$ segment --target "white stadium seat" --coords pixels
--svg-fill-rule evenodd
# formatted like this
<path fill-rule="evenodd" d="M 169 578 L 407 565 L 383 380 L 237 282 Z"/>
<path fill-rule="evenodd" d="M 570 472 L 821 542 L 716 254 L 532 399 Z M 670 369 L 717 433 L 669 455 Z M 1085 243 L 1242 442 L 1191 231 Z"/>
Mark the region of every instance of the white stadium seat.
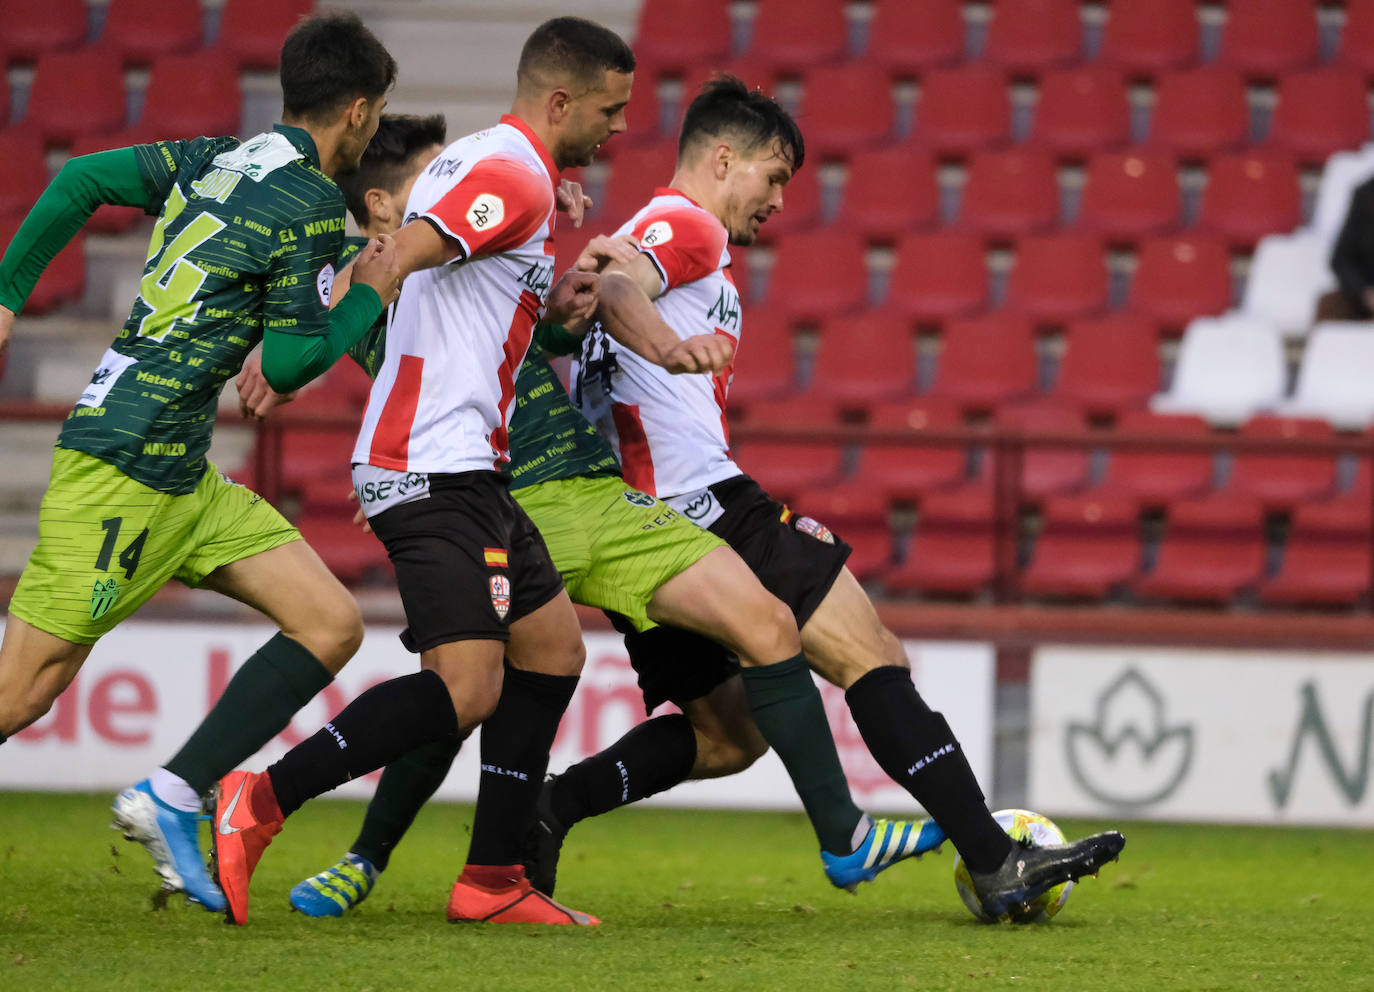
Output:
<path fill-rule="evenodd" d="M 1278 329 L 1269 323 L 1235 313 L 1216 318 L 1198 318 L 1189 323 L 1183 336 L 1171 390 L 1152 397 L 1150 409 L 1162 413 L 1186 413 L 1200 415 L 1216 426 L 1237 426 L 1256 412 L 1271 408 L 1283 398 L 1286 377 L 1283 343 Z"/>
<path fill-rule="evenodd" d="M 1374 177 L 1374 144 L 1366 144 L 1357 150 L 1336 152 L 1328 158 L 1323 170 L 1309 227 L 1320 239 L 1328 252 L 1334 243 L 1344 223 L 1353 190 L 1364 181 Z"/>
<path fill-rule="evenodd" d="M 1336 428 L 1344 430 L 1362 430 L 1374 420 L 1374 326 L 1366 322 L 1344 322 L 1331 321 L 1318 323 L 1308 337 L 1293 397 L 1279 406 L 1275 411 L 1284 415 L 1325 418 Z"/>
<path fill-rule="evenodd" d="M 1337 285 L 1329 264 L 1329 245 L 1313 232 L 1300 230 L 1291 234 L 1269 234 L 1260 240 L 1252 260 L 1240 309 L 1246 317 L 1264 321 L 1278 327 L 1285 337 L 1300 337 L 1306 334 L 1312 325 L 1318 299 Z"/>

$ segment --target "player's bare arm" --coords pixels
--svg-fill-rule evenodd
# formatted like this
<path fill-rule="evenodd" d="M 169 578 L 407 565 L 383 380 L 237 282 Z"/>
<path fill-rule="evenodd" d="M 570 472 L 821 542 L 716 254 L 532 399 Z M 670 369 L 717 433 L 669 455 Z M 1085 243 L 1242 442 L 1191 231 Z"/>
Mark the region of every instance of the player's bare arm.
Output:
<path fill-rule="evenodd" d="M 648 360 L 675 374 L 716 373 L 726 368 L 733 358 L 734 344 L 722 335 L 703 334 L 681 339 L 661 317 L 652 302 L 662 292 L 663 284 L 659 273 L 647 256 L 640 254 L 628 263 L 612 262 L 603 275 L 599 314 L 603 328 L 618 342 Z"/>
<path fill-rule="evenodd" d="M 0 355 L 3 355 L 8 345 L 16 315 L 13 311 L 6 307 L 0 305 Z"/>

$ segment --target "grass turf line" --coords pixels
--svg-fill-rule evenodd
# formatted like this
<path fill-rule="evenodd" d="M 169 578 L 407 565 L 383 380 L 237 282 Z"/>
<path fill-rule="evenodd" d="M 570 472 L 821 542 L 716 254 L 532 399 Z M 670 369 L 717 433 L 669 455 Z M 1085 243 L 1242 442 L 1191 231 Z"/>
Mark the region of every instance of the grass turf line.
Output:
<path fill-rule="evenodd" d="M 241 930 L 179 900 L 159 913 L 149 908 L 156 881 L 145 853 L 107 829 L 109 795 L 0 793 L 0 989 L 292 989 L 618 990 L 658 989 L 845 990 L 1037 989 L 1072 990 L 1368 989 L 1374 986 L 1374 958 L 1362 897 L 1374 872 L 1374 848 L 1366 831 L 1127 824 L 1124 859 L 1078 887 L 1060 917 L 1045 927 L 996 927 L 977 924 L 958 901 L 951 877 L 952 849 L 890 870 L 853 897 L 825 883 L 810 832 L 800 814 L 628 810 L 579 825 L 570 838 L 560 875 L 559 898 L 607 921 L 592 929 L 445 924 L 443 907 L 468 841 L 471 807 L 436 803 L 425 810 L 369 900 L 343 920 L 310 920 L 290 911 L 285 897 L 292 884 L 335 861 L 353 837 L 363 809 L 357 802 L 312 803 L 296 815 L 265 856 L 253 883 L 251 923 Z M 1074 837 L 1104 825 L 1066 819 L 1060 823 Z"/>

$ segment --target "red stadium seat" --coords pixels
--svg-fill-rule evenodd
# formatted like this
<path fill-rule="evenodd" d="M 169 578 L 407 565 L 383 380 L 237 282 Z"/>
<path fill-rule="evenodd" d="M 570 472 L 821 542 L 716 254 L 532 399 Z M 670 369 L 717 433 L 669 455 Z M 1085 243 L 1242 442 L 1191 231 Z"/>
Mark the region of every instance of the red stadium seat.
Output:
<path fill-rule="evenodd" d="M 1239 72 L 1231 67 L 1212 65 L 1164 73 L 1158 80 L 1147 145 L 1151 148 L 1167 151 L 1185 159 L 1204 159 L 1214 154 L 1239 148 L 1249 141 L 1249 113 L 1244 82 Z"/>
<path fill-rule="evenodd" d="M 1185 234 L 1150 238 L 1141 243 L 1127 301 L 1128 311 L 1153 319 L 1158 327 L 1176 336 L 1196 316 L 1220 314 L 1230 308 L 1233 296 L 1229 251 L 1221 239 Z"/>
<path fill-rule="evenodd" d="M 978 152 L 971 159 L 959 214 L 959 226 L 995 240 L 1011 240 L 1050 229 L 1057 224 L 1059 216 L 1059 196 L 1054 162 L 1050 154 L 1042 149 L 1028 148 Z"/>
<path fill-rule="evenodd" d="M 675 170 L 677 151 L 676 139 L 654 143 L 625 146 L 616 155 L 600 201 L 594 208 L 595 227 L 609 233 L 627 221 L 648 203 L 656 189 L 669 185 Z"/>
<path fill-rule="evenodd" d="M 1310 65 L 1317 60 L 1319 41 L 1315 5 L 1291 0 L 1232 0 L 1227 5 L 1227 19 L 1222 31 L 1218 61 L 1239 69 L 1250 78 L 1273 79 L 1288 71 Z"/>
<path fill-rule="evenodd" d="M 758 237 L 763 243 L 801 231 L 810 230 L 818 225 L 821 209 L 821 190 L 818 167 L 810 162 L 808 157 L 807 165 L 795 173 L 783 189 L 783 209 L 773 214 L 760 228 Z M 808 139 L 807 151 L 809 156 L 810 148 Z"/>
<path fill-rule="evenodd" d="M 885 578 L 885 585 L 892 592 L 921 592 L 968 597 L 985 590 L 996 576 L 995 533 L 991 493 L 984 487 L 969 485 L 953 490 L 932 494 L 922 500 L 915 532 L 904 563 L 892 570 Z"/>
<path fill-rule="evenodd" d="M 158 58 L 152 65 L 145 94 L 143 112 L 133 130 L 145 141 L 172 138 L 188 139 L 200 136 L 237 135 L 240 128 L 241 94 L 237 70 L 227 58 L 206 53 L 189 55 L 169 55 Z"/>
<path fill-rule="evenodd" d="M 385 548 L 375 534 L 365 532 L 352 523 L 351 515 L 333 515 L 305 514 L 297 524 L 305 541 L 318 553 L 330 570 L 341 580 L 347 583 L 356 583 L 373 571 L 389 575 L 390 563 Z"/>
<path fill-rule="evenodd" d="M 732 453 L 740 466 L 777 500 L 791 503 L 800 491 L 836 480 L 840 477 L 844 452 L 841 445 L 812 443 L 752 442 L 746 445 L 732 446 Z"/>
<path fill-rule="evenodd" d="M 1016 430 L 1031 440 L 1023 453 L 1019 484 L 1020 493 L 1028 502 L 1039 503 L 1050 497 L 1084 488 L 1089 481 L 1091 465 L 1090 451 L 1083 448 L 1070 448 L 1034 443 L 1035 435 L 1080 433 L 1085 428 L 1082 413 L 1067 407 L 1043 402 L 1004 407 L 997 411 L 996 420 L 1000 427 Z M 982 475 L 985 481 L 991 483 L 995 475 L 990 466 Z"/>
<path fill-rule="evenodd" d="M 880 0 L 870 22 L 867 46 L 863 54 L 863 59 L 897 76 L 917 76 L 934 67 L 944 66 L 961 60 L 965 45 L 965 27 L 960 0 L 924 0 L 918 4 L 905 0 Z"/>
<path fill-rule="evenodd" d="M 202 37 L 202 12 L 200 4 L 194 0 L 110 0 L 101 33 L 95 47 L 116 55 L 126 64 L 146 64 L 159 57 L 174 53 L 191 51 L 201 46 Z"/>
<path fill-rule="evenodd" d="M 1197 58 L 1200 33 L 1194 0 L 1155 0 L 1150 4 L 1118 3 L 1111 5 L 1103 34 L 1100 59 L 1103 64 L 1120 69 L 1132 77 L 1151 76 L 1189 64 Z"/>
<path fill-rule="evenodd" d="M 1073 63 L 1081 57 L 1082 35 L 1083 31 L 1076 0 L 998 0 L 994 7 L 991 23 L 988 28 L 982 58 L 1018 76 L 1035 76 L 1045 71 Z"/>
<path fill-rule="evenodd" d="M 967 411 L 989 411 L 1000 405 L 1028 398 L 1036 387 L 1036 350 L 1031 325 L 1027 319 L 1000 313 L 975 318 L 950 321 L 941 336 L 941 350 L 936 378 L 929 394 L 957 402 Z"/>
<path fill-rule="evenodd" d="M 867 530 L 886 528 L 889 512 L 888 500 L 884 494 L 861 483 L 846 479 L 841 482 L 800 491 L 797 496 L 795 507 L 797 513 L 814 518 L 844 536 L 850 529 Z"/>
<path fill-rule="evenodd" d="M 86 40 L 88 22 L 87 5 L 83 0 L 5 0 L 3 14 L 6 28 L 0 34 L 0 70 L 9 62 L 36 62 L 46 52 L 77 47 Z"/>
<path fill-rule="evenodd" d="M 793 394 L 754 400 L 739 404 L 730 404 L 729 408 L 731 428 L 741 423 L 749 427 L 784 428 L 796 431 L 804 431 L 837 426 L 843 422 L 844 406 L 838 402 L 808 394 Z"/>
<path fill-rule="evenodd" d="M 727 0 L 706 0 L 694 4 L 647 3 L 641 4 L 633 46 L 637 62 L 664 70 L 681 72 L 702 63 L 719 63 L 729 54 L 732 38 L 732 24 Z"/>
<path fill-rule="evenodd" d="M 7 74 L 0 68 L 0 132 L 9 121 L 11 100 L 10 91 Z"/>
<path fill-rule="evenodd" d="M 839 536 L 851 546 L 851 553 L 844 566 L 862 583 L 881 579 L 893 565 L 894 546 L 892 533 L 883 523 L 876 526 L 851 526 Z"/>
<path fill-rule="evenodd" d="M 1094 491 L 1095 495 L 1122 495 L 1136 498 L 1146 507 L 1158 507 L 1178 498 L 1198 495 L 1211 488 L 1213 473 L 1213 458 L 1210 452 L 1160 449 L 1111 449 L 1109 435 L 1103 438 L 1111 453 L 1101 485 Z M 1117 420 L 1116 431 L 1131 436 L 1185 437 L 1203 438 L 1211 434 L 1208 423 L 1197 416 L 1156 414 L 1148 411 L 1126 411 Z"/>
<path fill-rule="evenodd" d="M 1330 454 L 1287 455 L 1237 452 L 1234 457 L 1230 478 L 1224 493 L 1240 494 L 1259 499 L 1267 509 L 1290 510 L 1302 504 L 1332 494 L 1336 480 L 1336 457 Z M 1246 422 L 1238 433 L 1241 438 L 1281 438 L 1330 439 L 1335 435 L 1327 421 L 1259 415 Z"/>
<path fill-rule="evenodd" d="M 933 225 L 939 218 L 939 192 L 934 161 L 929 154 L 902 146 L 859 153 L 849 160 L 843 197 L 833 223 L 873 241 L 893 241 L 909 230 Z"/>
<path fill-rule="evenodd" d="M 21 219 L 32 207 L 47 186 L 48 175 L 42 142 L 34 135 L 21 130 L 0 130 L 0 218 L 18 214 Z"/>
<path fill-rule="evenodd" d="M 894 444 L 871 442 L 862 448 L 854 476 L 846 484 L 878 493 L 886 501 L 894 499 L 914 500 L 932 491 L 950 487 L 963 481 L 967 478 L 968 455 L 963 442 L 928 442 L 918 444 Z M 963 430 L 963 418 L 957 403 L 932 397 L 920 397 L 876 404 L 869 411 L 869 425 L 874 428 L 904 431 L 913 438 L 932 432 Z"/>
<path fill-rule="evenodd" d="M 1119 71 L 1097 65 L 1051 71 L 1041 80 L 1031 133 L 1031 141 L 1052 151 L 1061 158 L 1085 158 L 1094 152 L 1126 144 L 1129 138 L 1130 110 L 1126 87 Z"/>
<path fill-rule="evenodd" d="M 1116 415 L 1126 409 L 1143 409 L 1160 385 L 1158 341 L 1154 326 L 1147 318 L 1123 314 L 1113 314 L 1099 319 L 1077 321 L 1069 326 L 1066 336 L 1065 350 L 1053 396 L 1056 402 L 1070 405 L 1090 415 Z"/>
<path fill-rule="evenodd" d="M 1257 585 L 1263 575 L 1266 557 L 1263 511 L 1259 502 L 1214 496 L 1176 502 L 1169 507 L 1167 527 L 1154 568 L 1134 582 L 1136 593 L 1144 599 L 1226 604 L 1243 589 Z"/>
<path fill-rule="evenodd" d="M 890 274 L 889 291 L 883 307 L 918 322 L 941 322 L 951 318 L 971 315 L 985 308 L 989 293 L 989 279 L 982 240 L 976 234 L 954 231 L 909 234 L 899 242 L 894 267 Z"/>
<path fill-rule="evenodd" d="M 749 57 L 787 75 L 804 75 L 815 66 L 842 58 L 847 51 L 848 27 L 843 0 L 756 0 L 748 53 Z"/>
<path fill-rule="evenodd" d="M 828 232 L 815 231 L 795 235 L 782 241 L 776 249 L 763 305 L 788 315 L 793 319 L 819 320 L 863 306 L 867 298 L 867 273 L 864 260 L 864 244 L 855 236 Z"/>
<path fill-rule="evenodd" d="M 116 56 L 85 50 L 68 52 L 54 52 L 41 57 L 36 67 L 23 126 L 39 135 L 50 144 L 70 145 L 79 138 L 111 132 L 123 126 L 126 118 L 126 108 L 123 70 Z"/>
<path fill-rule="evenodd" d="M 797 121 L 804 131 L 808 159 L 814 155 L 816 161 L 848 157 L 853 153 L 878 144 L 892 135 L 895 119 L 891 79 L 883 69 L 860 62 L 846 62 L 812 69 L 805 75 Z"/>
<path fill-rule="evenodd" d="M 1352 606 L 1369 596 L 1374 563 L 1371 553 L 1371 510 L 1369 495 L 1352 492 L 1327 502 L 1302 504 L 1296 507 L 1279 573 L 1261 583 L 1258 598 L 1264 604 L 1315 606 Z"/>
<path fill-rule="evenodd" d="M 1301 200 L 1296 167 L 1290 159 L 1266 153 L 1244 153 L 1217 157 L 1210 164 L 1198 228 L 1226 238 L 1233 248 L 1248 250 L 1265 234 L 1295 229 L 1301 221 Z"/>
<path fill-rule="evenodd" d="M 829 320 L 821 326 L 820 342 L 808 393 L 818 398 L 833 400 L 851 406 L 863 406 L 876 401 L 909 393 L 915 386 L 914 344 L 909 326 L 889 313 L 868 312 Z"/>
<path fill-rule="evenodd" d="M 218 33 L 213 48 L 230 56 L 240 68 L 275 69 L 278 65 L 281 46 L 286 36 L 299 19 L 313 9 L 315 0 L 225 0 L 221 13 Z"/>
<path fill-rule="evenodd" d="M 1017 243 L 1014 267 L 1010 274 L 1004 307 L 1010 311 L 1025 314 L 1038 324 L 1058 325 L 1105 310 L 1108 300 L 1108 275 L 1101 243 L 1096 236 L 1078 233 L 1059 233 L 1026 237 Z"/>
<path fill-rule="evenodd" d="M 1141 556 L 1141 543 L 1138 505 L 1130 498 L 1089 496 L 1063 496 L 1050 500 L 1043 509 L 1044 526 L 1037 539 L 1029 566 L 1021 576 L 1021 589 L 1031 596 L 1083 599 L 1097 601 L 1105 599 L 1137 573 Z"/>
<path fill-rule="evenodd" d="M 1367 81 L 1374 80 L 1374 0 L 1346 0 L 1344 22 L 1341 29 L 1339 50 L 1337 60 L 1339 64 L 1353 68 L 1363 73 Z"/>
<path fill-rule="evenodd" d="M 329 476 L 345 477 L 357 434 L 356 425 L 324 426 L 291 422 L 292 418 L 302 414 L 308 414 L 313 400 L 307 400 L 305 405 L 298 408 L 293 404 L 283 409 L 282 415 L 288 426 L 282 433 L 282 483 L 288 489 L 299 493 L 310 481 Z"/>
<path fill-rule="evenodd" d="M 1138 150 L 1095 154 L 1089 162 L 1077 226 L 1083 230 L 1099 233 L 1114 241 L 1128 242 L 1168 231 L 1179 224 L 1182 200 L 1173 160 L 1165 154 Z"/>
<path fill-rule="evenodd" d="M 931 70 L 923 76 L 915 114 L 912 141 L 943 156 L 966 157 L 977 150 L 1006 142 L 1010 138 L 1011 110 L 1006 81 L 996 70 L 984 65 L 971 65 L 957 68 Z"/>
<path fill-rule="evenodd" d="M 746 403 L 778 396 L 795 388 L 794 331 L 792 324 L 784 315 L 763 306 L 745 312 L 740 345 L 733 362 L 734 375 L 728 394 L 730 403 Z"/>
<path fill-rule="evenodd" d="M 1363 79 L 1357 71 L 1339 67 L 1324 67 L 1316 69 L 1286 74 L 1279 82 L 1277 102 L 1267 145 L 1278 151 L 1290 153 L 1305 164 L 1320 165 L 1335 151 L 1357 148 L 1369 139 L 1369 104 Z"/>

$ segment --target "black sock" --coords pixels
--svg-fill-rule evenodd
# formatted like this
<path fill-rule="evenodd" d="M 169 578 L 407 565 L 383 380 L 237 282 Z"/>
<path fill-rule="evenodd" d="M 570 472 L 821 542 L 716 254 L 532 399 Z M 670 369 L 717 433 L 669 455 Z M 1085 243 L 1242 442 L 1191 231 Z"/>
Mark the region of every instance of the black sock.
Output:
<path fill-rule="evenodd" d="M 363 692 L 319 732 L 302 742 L 267 769 L 282 815 L 287 817 L 307 800 L 322 794 L 353 778 L 361 777 L 415 749 L 435 741 L 458 741 L 459 729 L 449 692 L 441 677 L 430 669 L 392 679 Z"/>
<path fill-rule="evenodd" d="M 865 674 L 847 689 L 846 699 L 855 722 L 872 756 L 891 778 L 906 789 L 940 825 L 973 871 L 987 872 L 1001 864 L 1011 849 L 1011 840 L 992 817 L 968 761 L 942 714 L 931 710 L 917 692 L 908 669 L 898 666 L 882 666 Z"/>
<path fill-rule="evenodd" d="M 813 826 L 823 851 L 843 855 L 853 852 L 856 828 L 864 815 L 853 802 L 818 691 L 803 655 L 770 665 L 743 668 L 741 673 L 749 705 L 762 735 L 783 762 Z"/>
<path fill-rule="evenodd" d="M 601 814 L 666 790 L 687 779 L 696 759 L 696 735 L 689 719 L 680 713 L 657 717 L 638 724 L 608 748 L 568 768 L 554 783 L 551 806 L 555 817 L 565 829 L 583 819 Z"/>
<path fill-rule="evenodd" d="M 332 681 L 332 675 L 314 655 L 298 642 L 278 632 L 238 669 L 220 698 L 176 755 L 163 767 L 182 778 L 199 794 L 206 792 L 218 780 L 250 757 L 288 725 L 294 714 Z"/>
<path fill-rule="evenodd" d="M 432 742 L 406 754 L 386 766 L 374 795 L 368 806 L 359 836 L 348 850 L 365 858 L 379 871 L 386 869 L 392 851 L 402 838 L 420 810 L 443 782 L 461 746 L 462 740 L 446 739 Z"/>
<path fill-rule="evenodd" d="M 0 732 L 0 745 L 3 745 L 8 738 L 4 733 Z"/>
<path fill-rule="evenodd" d="M 533 821 L 535 805 L 548 763 L 549 753 L 560 722 L 578 682 L 578 676 L 557 676 L 506 667 L 500 700 L 495 711 L 482 723 L 479 791 L 467 864 L 487 866 L 520 865 L 525 835 Z"/>

